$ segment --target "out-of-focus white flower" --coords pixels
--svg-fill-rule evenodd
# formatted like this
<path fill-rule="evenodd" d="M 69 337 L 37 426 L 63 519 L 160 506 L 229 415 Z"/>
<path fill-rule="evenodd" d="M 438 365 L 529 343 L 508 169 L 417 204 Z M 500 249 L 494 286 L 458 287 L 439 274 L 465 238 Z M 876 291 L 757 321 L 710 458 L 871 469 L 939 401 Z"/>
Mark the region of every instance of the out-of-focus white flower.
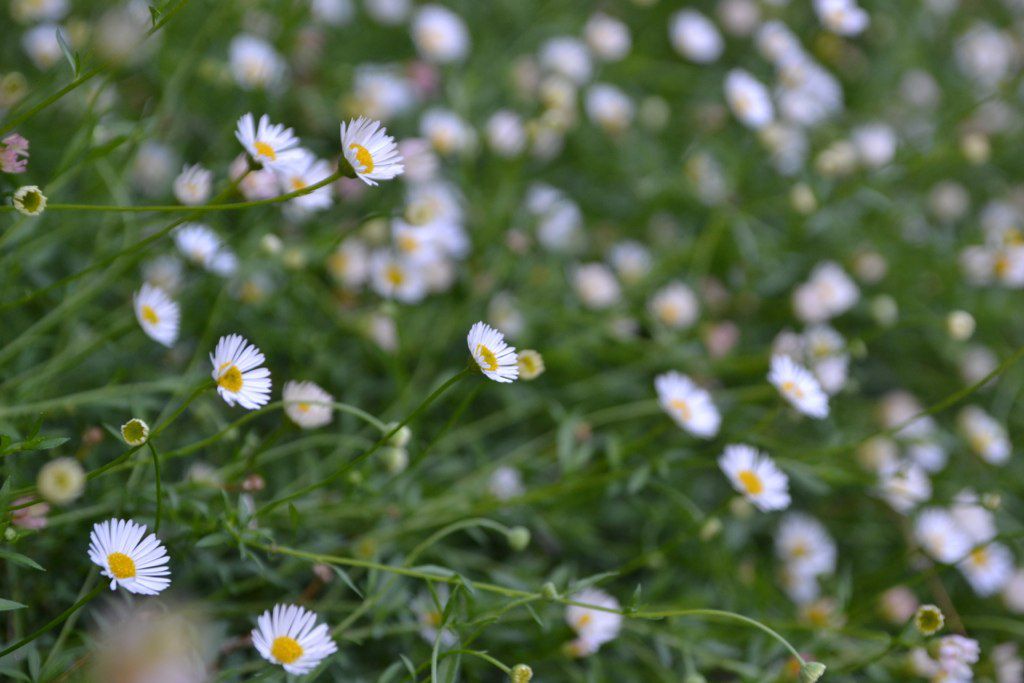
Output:
<path fill-rule="evenodd" d="M 604 61 L 613 62 L 623 59 L 631 49 L 632 41 L 629 29 L 625 23 L 599 11 L 589 18 L 584 27 L 584 35 L 587 44 L 596 56 Z"/>
<path fill-rule="evenodd" d="M 308 150 L 300 148 L 298 154 L 274 170 L 280 184 L 282 194 L 287 194 L 305 189 L 329 178 L 334 171 L 328 162 L 318 158 Z M 319 211 L 330 207 L 333 203 L 332 189 L 330 185 L 325 185 L 313 191 L 289 200 L 286 206 L 305 212 Z"/>
<path fill-rule="evenodd" d="M 582 85 L 590 79 L 592 71 L 592 66 L 590 56 L 586 46 L 582 41 L 572 37 L 563 36 L 550 39 L 541 47 L 539 54 L 539 61 L 542 67 L 549 71 L 564 76 L 577 85 Z"/>
<path fill-rule="evenodd" d="M 416 96 L 411 83 L 405 75 L 390 66 L 370 64 L 362 64 L 356 68 L 351 103 L 354 113 L 376 120 L 387 121 L 408 111 L 416 103 Z"/>
<path fill-rule="evenodd" d="M 62 52 L 56 35 L 59 28 L 56 24 L 48 23 L 43 23 L 26 30 L 22 36 L 22 45 L 26 53 L 35 66 L 41 70 L 49 69 L 62 58 Z"/>
<path fill-rule="evenodd" d="M 976 594 L 982 597 L 988 597 L 1000 591 L 1010 579 L 1014 570 L 1014 559 L 1012 553 L 1005 545 L 998 543 L 990 543 L 986 545 L 974 548 L 963 560 L 958 563 L 958 567 L 970 584 Z"/>
<path fill-rule="evenodd" d="M 938 652 L 938 661 L 946 681 L 969 681 L 973 679 L 972 665 L 978 661 L 980 653 L 980 646 L 977 641 L 960 635 L 943 636 L 939 641 Z"/>
<path fill-rule="evenodd" d="M 285 414 L 296 424 L 304 429 L 311 429 L 324 426 L 332 422 L 334 397 L 312 381 L 289 381 L 284 386 L 282 396 Z"/>
<path fill-rule="evenodd" d="M 183 205 L 198 205 L 203 203 L 210 197 L 211 185 L 213 176 L 212 172 L 199 164 L 184 166 L 181 173 L 174 181 L 173 188 L 175 196 Z"/>
<path fill-rule="evenodd" d="M 829 414 L 828 398 L 817 380 L 810 371 L 793 361 L 788 355 L 777 355 L 772 358 L 768 380 L 792 406 L 802 413 L 820 420 Z"/>
<path fill-rule="evenodd" d="M 816 576 L 834 573 L 836 562 L 836 547 L 834 541 L 823 524 L 814 518 L 802 513 L 789 513 L 781 520 L 775 539 L 776 556 L 786 564 L 790 570 L 798 574 Z"/>
<path fill-rule="evenodd" d="M 895 154 L 897 143 L 897 138 L 895 132 L 889 125 L 881 123 L 871 123 L 859 127 L 853 130 L 852 139 L 862 163 L 869 168 L 880 168 L 891 162 Z"/>
<path fill-rule="evenodd" d="M 915 507 L 929 500 L 932 495 L 931 483 L 924 469 L 914 463 L 892 463 L 883 466 L 880 470 L 880 490 L 882 495 L 892 508 L 903 514 L 907 514 Z"/>
<path fill-rule="evenodd" d="M 526 322 L 520 307 L 514 296 L 506 290 L 495 294 L 488 307 L 488 318 L 494 325 L 498 329 L 508 336 L 515 337 L 521 336 L 526 328 Z"/>
<path fill-rule="evenodd" d="M 612 271 L 603 263 L 590 263 L 577 266 L 572 273 L 572 282 L 575 290 L 584 306 L 593 310 L 600 310 L 609 308 L 619 302 L 621 298 L 621 288 Z"/>
<path fill-rule="evenodd" d="M 1007 642 L 993 648 L 991 653 L 996 672 L 996 683 L 1017 683 L 1024 680 L 1024 661 L 1018 653 L 1018 644 Z"/>
<path fill-rule="evenodd" d="M 420 7 L 413 18 L 411 28 L 414 42 L 420 54 L 427 60 L 440 63 L 449 63 L 463 60 L 468 53 L 470 46 L 469 32 L 463 19 L 456 13 L 440 5 L 428 4 Z"/>
<path fill-rule="evenodd" d="M 660 405 L 680 427 L 698 437 L 708 439 L 717 435 L 721 421 L 721 416 L 711 397 L 710 393 L 700 387 L 687 376 L 673 371 L 655 377 L 654 383 Z"/>
<path fill-rule="evenodd" d="M 805 322 L 824 322 L 847 311 L 858 301 L 860 294 L 858 287 L 840 266 L 830 261 L 817 264 L 812 272 L 808 281 L 796 287 L 793 292 L 793 304 L 796 316 Z"/>
<path fill-rule="evenodd" d="M 961 410 L 958 416 L 958 425 L 972 449 L 977 455 L 987 462 L 994 465 L 1004 465 L 1008 460 L 1012 451 L 1012 446 L 1005 428 L 982 409 L 975 406 L 968 406 Z"/>
<path fill-rule="evenodd" d="M 746 126 L 753 129 L 759 129 L 771 123 L 774 118 L 774 108 L 767 88 L 747 71 L 740 69 L 733 69 L 727 75 L 724 86 L 726 99 L 735 116 Z"/>
<path fill-rule="evenodd" d="M 11 0 L 10 7 L 11 16 L 19 23 L 51 22 L 60 21 L 68 13 L 68 0 Z"/>
<path fill-rule="evenodd" d="M 50 461 L 43 465 L 37 476 L 36 483 L 36 488 L 40 496 L 48 502 L 59 505 L 65 505 L 80 497 L 84 490 L 86 482 L 86 474 L 80 462 L 75 457 L 61 457 Z"/>
<path fill-rule="evenodd" d="M 375 291 L 382 297 L 395 299 L 403 303 L 412 304 L 421 301 L 427 293 L 426 283 L 421 269 L 414 264 L 403 259 L 389 250 L 383 249 L 374 251 L 370 259 L 370 271 L 371 283 Z"/>
<path fill-rule="evenodd" d="M 670 329 L 679 330 L 691 327 L 698 318 L 700 307 L 697 297 L 691 288 L 679 281 L 672 281 L 654 293 L 648 303 L 648 309 L 653 317 Z"/>
<path fill-rule="evenodd" d="M 1018 568 L 1009 579 L 1004 586 L 1002 593 L 1003 599 L 1008 609 L 1018 614 L 1024 614 L 1024 568 Z"/>
<path fill-rule="evenodd" d="M 355 14 L 355 6 L 353 0 L 311 0 L 310 10 L 313 17 L 318 21 L 334 26 L 341 26 L 348 25 L 352 20 Z"/>
<path fill-rule="evenodd" d="M 724 30 L 733 36 L 744 37 L 751 35 L 761 22 L 761 9 L 755 0 L 722 0 L 718 3 L 717 14 L 720 22 Z"/>
<path fill-rule="evenodd" d="M 596 83 L 589 88 L 586 95 L 586 111 L 591 120 L 612 134 L 620 133 L 631 125 L 635 110 L 633 102 L 624 92 L 615 86 L 604 83 Z"/>
<path fill-rule="evenodd" d="M 282 84 L 287 70 L 287 65 L 278 52 L 266 41 L 253 35 L 243 34 L 232 39 L 229 49 L 229 59 L 232 73 L 237 84 L 245 90 L 260 89 L 275 90 Z"/>
<path fill-rule="evenodd" d="M 859 7 L 856 0 L 815 0 L 814 5 L 815 10 L 823 25 L 829 30 L 839 35 L 848 36 L 858 35 L 865 30 L 870 22 L 870 18 L 866 11 Z"/>
<path fill-rule="evenodd" d="M 892 624 L 898 626 L 906 625 L 918 609 L 919 603 L 917 597 L 911 589 L 903 585 L 897 585 L 883 592 L 879 601 L 879 610 L 884 618 Z"/>
<path fill-rule="evenodd" d="M 167 347 L 173 346 L 178 336 L 180 320 L 180 307 L 164 290 L 145 282 L 140 290 L 133 296 L 134 311 L 137 319 L 144 332 L 152 339 Z"/>
<path fill-rule="evenodd" d="M 620 610 L 620 605 L 617 599 L 597 588 L 587 588 L 571 596 L 571 601 L 606 609 L 595 609 L 578 605 L 568 605 L 565 612 L 566 623 L 576 632 L 579 639 L 578 648 L 574 648 L 574 654 L 580 656 L 596 652 L 602 645 L 615 639 L 621 630 L 623 618 L 620 613 L 604 610 Z"/>
<path fill-rule="evenodd" d="M 786 509 L 790 504 L 791 500 L 788 488 L 788 477 L 775 464 L 769 456 L 760 452 L 751 445 L 728 445 L 718 460 L 719 467 L 729 479 L 734 489 L 740 493 L 756 507 L 763 512 Z"/>
<path fill-rule="evenodd" d="M 237 267 L 237 259 L 235 255 L 207 225 L 194 223 L 184 223 L 174 231 L 175 244 L 184 256 L 195 263 L 216 274 L 225 277 L 232 275 Z"/>
<path fill-rule="evenodd" d="M 348 238 L 340 243 L 328 259 L 327 268 L 334 279 L 350 290 L 359 287 L 365 283 L 369 276 L 370 270 L 370 261 L 369 252 L 364 242 L 357 238 Z"/>
<path fill-rule="evenodd" d="M 916 519 L 914 529 L 915 537 L 923 549 L 932 557 L 940 562 L 951 563 L 960 561 L 971 549 L 970 540 L 956 522 L 952 515 L 945 510 L 937 508 L 929 508 L 921 512 Z"/>
<path fill-rule="evenodd" d="M 363 4 L 365 11 L 374 19 L 380 23 L 386 25 L 397 25 L 404 21 L 409 14 L 412 6 L 412 0 L 365 0 Z"/>
<path fill-rule="evenodd" d="M 965 216 L 970 206 L 970 195 L 965 187 L 961 183 L 950 180 L 946 180 L 936 183 L 928 194 L 928 205 L 930 210 L 938 219 L 948 222 L 959 220 Z"/>
<path fill-rule="evenodd" d="M 525 491 L 520 472 L 513 467 L 507 466 L 501 466 L 494 470 L 488 480 L 488 489 L 492 496 L 501 501 L 506 501 L 522 495 Z"/>
<path fill-rule="evenodd" d="M 461 153 L 469 150 L 474 146 L 476 138 L 472 127 L 461 117 L 451 110 L 436 107 L 426 110 L 420 120 L 420 132 L 433 146 L 441 155 L 447 155 Z"/>
<path fill-rule="evenodd" d="M 449 590 L 447 584 L 441 584 L 436 587 L 434 591 L 437 597 L 437 602 L 431 594 L 422 593 L 413 600 L 412 609 L 418 619 L 420 636 L 432 647 L 438 640 L 444 647 L 452 647 L 458 640 L 458 635 L 451 628 L 442 628 L 444 611 L 449 599 Z"/>
<path fill-rule="evenodd" d="M 721 55 L 724 49 L 724 42 L 715 24 L 704 15 L 694 9 L 684 9 L 672 15 L 669 25 L 669 35 L 673 46 L 680 55 L 694 62 L 705 64 L 716 61 Z"/>
<path fill-rule="evenodd" d="M 526 142 L 526 132 L 521 117 L 511 110 L 498 110 L 488 120 L 486 126 L 486 135 L 489 146 L 494 152 L 503 157 L 511 157 L 520 154 L 524 149 Z"/>
<path fill-rule="evenodd" d="M 652 263 L 652 257 L 649 249 L 640 242 L 633 240 L 624 240 L 613 245 L 608 252 L 609 261 L 622 281 L 631 284 L 637 283 L 645 277 L 650 271 Z"/>
<path fill-rule="evenodd" d="M 993 88 L 1010 75 L 1014 62 L 1017 49 L 1012 38 L 1006 33 L 987 23 L 977 23 L 956 41 L 955 52 L 957 64 L 971 82 L 985 89 Z"/>

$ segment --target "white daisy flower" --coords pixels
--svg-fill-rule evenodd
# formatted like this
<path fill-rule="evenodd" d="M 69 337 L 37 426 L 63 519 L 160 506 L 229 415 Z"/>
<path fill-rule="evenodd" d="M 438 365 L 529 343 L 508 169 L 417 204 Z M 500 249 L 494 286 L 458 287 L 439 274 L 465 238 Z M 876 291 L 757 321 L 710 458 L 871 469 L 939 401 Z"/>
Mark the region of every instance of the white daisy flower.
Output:
<path fill-rule="evenodd" d="M 281 84 L 287 71 L 287 65 L 283 57 L 266 41 L 253 35 L 241 34 L 232 39 L 229 49 L 229 60 L 232 73 L 237 84 L 244 90 L 261 89 L 274 89 Z"/>
<path fill-rule="evenodd" d="M 794 310 L 798 318 L 807 323 L 824 322 L 845 312 L 859 301 L 860 291 L 856 284 L 837 263 L 826 261 L 815 266 L 807 282 L 801 284 L 794 288 L 792 297 Z"/>
<path fill-rule="evenodd" d="M 422 593 L 415 598 L 412 603 L 412 609 L 418 619 L 420 636 L 432 646 L 438 639 L 444 647 L 452 647 L 458 640 L 458 635 L 452 630 L 448 628 L 441 629 L 443 621 L 443 612 L 447 605 L 450 595 L 447 584 L 439 584 L 435 590 L 437 601 L 430 593 Z"/>
<path fill-rule="evenodd" d="M 524 494 L 525 489 L 520 472 L 516 468 L 509 466 L 500 466 L 493 471 L 488 481 L 488 490 L 494 497 L 500 501 L 506 501 Z"/>
<path fill-rule="evenodd" d="M 221 238 L 206 225 L 194 223 L 185 223 L 175 230 L 174 237 L 176 245 L 181 253 L 193 262 L 220 276 L 227 277 L 234 273 L 237 267 L 237 258 L 233 252 L 223 244 Z"/>
<path fill-rule="evenodd" d="M 299 140 L 294 134 L 292 128 L 287 128 L 282 124 L 272 124 L 267 115 L 261 115 L 257 126 L 252 113 L 247 113 L 239 119 L 235 133 L 238 140 L 254 160 L 271 169 L 294 160 L 299 153 Z"/>
<path fill-rule="evenodd" d="M 931 499 L 932 491 L 931 483 L 924 469 L 918 465 L 897 462 L 885 465 L 880 469 L 880 488 L 881 494 L 891 507 L 898 512 L 906 514 L 919 504 Z"/>
<path fill-rule="evenodd" d="M 1006 463 L 1012 453 L 1012 447 L 1005 428 L 998 421 L 983 410 L 975 406 L 969 406 L 961 410 L 958 416 L 958 422 L 960 428 L 974 452 L 985 461 L 994 465 L 1001 465 Z"/>
<path fill-rule="evenodd" d="M 828 398 L 822 389 L 818 381 L 810 371 L 793 361 L 790 357 L 783 355 L 777 355 L 772 358 L 770 371 L 768 377 L 769 382 L 778 389 L 784 398 L 800 412 L 814 418 L 819 419 L 826 418 L 829 412 Z"/>
<path fill-rule="evenodd" d="M 587 44 L 595 55 L 602 60 L 610 62 L 619 61 L 629 54 L 632 44 L 632 38 L 628 27 L 624 22 L 599 12 L 590 17 L 584 27 L 584 36 Z"/>
<path fill-rule="evenodd" d="M 750 445 L 728 445 L 718 460 L 719 466 L 729 479 L 734 488 L 755 506 L 763 512 L 788 508 L 791 500 L 788 490 L 788 478 L 769 457 Z"/>
<path fill-rule="evenodd" d="M 91 561 L 102 568 L 102 574 L 111 579 L 110 587 L 112 591 L 119 585 L 132 593 L 147 595 L 159 594 L 170 585 L 168 562 L 169 558 L 164 547 L 153 533 L 146 536 L 147 527 L 127 520 L 112 519 L 94 525 L 90 535 L 90 544 L 88 552 Z"/>
<path fill-rule="evenodd" d="M 198 205 L 203 203 L 209 198 L 213 176 L 212 172 L 199 164 L 189 166 L 185 164 L 180 175 L 175 179 L 173 187 L 174 195 L 183 205 Z"/>
<path fill-rule="evenodd" d="M 293 158 L 277 166 L 275 172 L 284 194 L 300 191 L 323 181 L 332 175 L 333 170 L 328 162 L 318 158 L 308 150 L 299 148 Z M 311 192 L 289 200 L 288 205 L 310 212 L 329 208 L 333 202 L 331 186 L 325 185 Z"/>
<path fill-rule="evenodd" d="M 914 533 L 919 544 L 930 556 L 939 561 L 947 564 L 961 560 L 971 549 L 970 539 L 959 527 L 950 513 L 945 510 L 937 508 L 930 508 L 922 511 L 915 522 Z"/>
<path fill-rule="evenodd" d="M 210 354 L 210 359 L 213 366 L 212 376 L 216 383 L 218 392 L 228 405 L 234 406 L 236 402 L 244 408 L 253 410 L 269 402 L 271 385 L 270 372 L 267 368 L 260 367 L 266 359 L 256 346 L 250 344 L 241 335 L 233 334 L 220 338 L 214 353 Z"/>
<path fill-rule="evenodd" d="M 713 438 L 718 432 L 721 420 L 720 414 L 713 402 L 709 392 L 700 387 L 687 376 L 673 371 L 655 377 L 654 383 L 661 406 L 680 427 L 694 435 L 703 438 Z"/>
<path fill-rule="evenodd" d="M 602 310 L 613 306 L 621 300 L 621 288 L 611 269 L 603 263 L 597 262 L 582 264 L 574 268 L 570 274 L 574 288 L 584 306 L 592 310 Z"/>
<path fill-rule="evenodd" d="M 753 129 L 760 129 L 772 122 L 774 118 L 774 108 L 767 88 L 747 71 L 740 69 L 733 69 L 727 75 L 724 86 L 726 99 L 735 116 L 746 126 Z"/>
<path fill-rule="evenodd" d="M 565 620 L 587 647 L 582 648 L 586 651 L 577 654 L 589 654 L 595 651 L 602 645 L 616 638 L 621 629 L 623 618 L 619 613 L 575 605 L 570 605 L 566 607 Z M 571 596 L 572 601 L 617 611 L 621 607 L 617 599 L 597 588 L 587 588 Z"/>
<path fill-rule="evenodd" d="M 995 515 L 981 504 L 976 493 L 970 489 L 964 489 L 955 495 L 953 504 L 950 508 L 950 512 L 957 524 L 969 537 L 973 544 L 986 543 L 994 539 L 997 534 Z"/>
<path fill-rule="evenodd" d="M 958 563 L 958 567 L 973 589 L 978 596 L 985 597 L 993 595 L 1003 589 L 1012 576 L 1014 569 L 1014 558 L 1009 549 L 1003 544 L 994 542 L 973 549 L 965 558 Z"/>
<path fill-rule="evenodd" d="M 304 675 L 314 668 L 325 658 L 337 651 L 337 647 L 331 637 L 327 624 L 316 624 L 317 614 L 298 606 L 278 604 L 258 617 L 257 626 L 251 633 L 253 645 L 264 659 L 272 663 L 282 665 L 286 672 L 293 675 Z"/>
<path fill-rule="evenodd" d="M 958 635 L 943 636 L 939 641 L 938 657 L 940 666 L 942 670 L 937 680 L 943 683 L 959 683 L 973 680 L 972 665 L 978 661 L 980 653 L 980 646 L 977 640 Z"/>
<path fill-rule="evenodd" d="M 800 513 L 788 513 L 781 522 L 775 540 L 776 555 L 795 573 L 813 576 L 834 573 L 836 564 L 836 548 L 835 543 L 824 526 L 819 521 L 808 515 Z"/>
<path fill-rule="evenodd" d="M 332 421 L 333 409 L 330 404 L 335 401 L 332 395 L 313 382 L 309 381 L 298 382 L 289 380 L 284 386 L 283 391 L 284 411 L 293 422 L 304 429 L 311 429 L 327 425 Z"/>
<path fill-rule="evenodd" d="M 421 7 L 413 18 L 411 27 L 413 40 L 420 54 L 429 61 L 445 64 L 463 60 L 468 53 L 470 45 L 469 33 L 465 23 L 459 15 L 440 5 L 430 4 Z"/>
<path fill-rule="evenodd" d="M 395 299 L 403 303 L 412 304 L 421 301 L 427 293 L 427 286 L 422 269 L 412 262 L 399 257 L 387 249 L 379 249 L 374 252 L 370 259 L 370 275 L 372 288 L 381 296 Z"/>
<path fill-rule="evenodd" d="M 343 241 L 329 257 L 327 263 L 327 268 L 332 277 L 339 283 L 349 289 L 356 289 L 365 283 L 370 274 L 370 261 L 369 252 L 364 242 L 354 236 Z"/>
<path fill-rule="evenodd" d="M 471 328 L 467 336 L 468 347 L 472 356 L 487 377 L 497 382 L 508 383 L 517 379 L 519 374 L 518 359 L 515 348 L 508 345 L 504 340 L 504 335 L 483 322 L 477 322 Z"/>
<path fill-rule="evenodd" d="M 724 49 L 724 42 L 715 24 L 705 16 L 696 10 L 687 9 L 675 13 L 670 19 L 669 30 L 670 39 L 673 46 L 679 54 L 694 62 L 704 64 L 713 62 L 720 57 Z"/>
<path fill-rule="evenodd" d="M 648 303 L 648 309 L 652 316 L 667 327 L 674 330 L 681 330 L 691 327 L 697 320 L 700 308 L 697 297 L 691 288 L 682 282 L 678 281 L 672 281 L 654 293 Z"/>
<path fill-rule="evenodd" d="M 378 180 L 390 180 L 404 172 L 403 159 L 397 148 L 394 138 L 388 135 L 386 130 L 379 122 L 359 116 L 356 120 L 341 124 L 340 129 L 341 146 L 344 157 L 359 178 L 368 185 L 375 186 Z"/>
<path fill-rule="evenodd" d="M 864 31 L 870 22 L 869 14 L 858 6 L 855 0 L 815 0 L 814 8 L 824 26 L 830 31 L 839 35 L 848 36 L 854 36 Z"/>
<path fill-rule="evenodd" d="M 167 347 L 172 347 L 178 337 L 180 320 L 180 306 L 163 289 L 145 282 L 139 291 L 134 294 L 133 298 L 135 314 L 138 321 L 143 330 L 150 338 Z"/>

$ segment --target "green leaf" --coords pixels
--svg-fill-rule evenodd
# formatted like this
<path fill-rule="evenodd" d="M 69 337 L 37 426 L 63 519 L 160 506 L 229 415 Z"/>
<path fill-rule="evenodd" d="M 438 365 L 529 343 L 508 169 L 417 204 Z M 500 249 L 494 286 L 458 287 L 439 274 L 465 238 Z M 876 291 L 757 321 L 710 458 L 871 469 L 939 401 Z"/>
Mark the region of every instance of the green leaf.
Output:
<path fill-rule="evenodd" d="M 27 606 L 21 603 L 1 598 L 0 599 L 0 611 L 8 611 L 22 609 L 26 608 Z"/>
<path fill-rule="evenodd" d="M 0 549 L 0 559 L 4 559 L 19 565 L 34 569 L 41 571 L 46 571 L 44 568 L 32 559 L 24 555 L 8 550 Z"/>
<path fill-rule="evenodd" d="M 61 50 L 68 62 L 72 70 L 73 76 L 77 78 L 78 74 L 78 59 L 72 51 L 65 37 L 61 28 L 56 29 L 56 37 Z"/>
<path fill-rule="evenodd" d="M 340 567 L 334 565 L 330 565 L 332 569 L 351 590 L 361 598 L 365 597 L 356 586 L 347 573 Z"/>

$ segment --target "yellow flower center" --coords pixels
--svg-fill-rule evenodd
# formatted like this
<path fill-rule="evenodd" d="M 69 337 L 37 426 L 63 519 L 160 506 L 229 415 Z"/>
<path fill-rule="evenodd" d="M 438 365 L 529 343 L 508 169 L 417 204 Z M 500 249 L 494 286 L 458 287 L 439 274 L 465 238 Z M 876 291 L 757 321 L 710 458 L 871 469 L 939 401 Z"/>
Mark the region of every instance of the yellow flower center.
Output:
<path fill-rule="evenodd" d="M 217 381 L 218 385 L 228 391 L 237 393 L 242 389 L 243 383 L 241 371 L 235 365 L 228 363 L 223 363 L 220 368 L 222 371 L 219 376 Z M 223 369 L 228 366 L 226 370 Z"/>
<path fill-rule="evenodd" d="M 390 265 L 386 271 L 386 280 L 392 285 L 396 287 L 402 285 L 405 279 L 404 273 L 402 271 L 397 265 Z"/>
<path fill-rule="evenodd" d="M 538 369 L 537 361 L 533 356 L 525 355 L 520 355 L 518 360 L 522 370 L 528 375 L 535 373 Z"/>
<path fill-rule="evenodd" d="M 793 381 L 786 381 L 782 383 L 782 391 L 788 395 L 798 399 L 803 398 L 804 394 L 803 390 Z"/>
<path fill-rule="evenodd" d="M 350 149 L 354 150 L 355 152 L 356 159 L 363 167 L 362 173 L 371 173 L 374 169 L 374 164 L 372 155 L 365 147 L 356 143 L 350 144 Z"/>
<path fill-rule="evenodd" d="M 972 564 L 980 568 L 985 567 L 988 563 L 988 555 L 985 548 L 979 548 L 971 551 L 970 557 Z"/>
<path fill-rule="evenodd" d="M 808 547 L 802 542 L 798 542 L 792 547 L 791 552 L 792 557 L 797 558 L 801 558 L 807 556 L 809 553 Z"/>
<path fill-rule="evenodd" d="M 289 183 L 293 191 L 297 191 L 305 189 L 307 185 L 301 177 L 292 177 Z"/>
<path fill-rule="evenodd" d="M 576 624 L 577 630 L 582 629 L 589 625 L 592 620 L 592 616 L 589 612 L 585 612 L 577 619 Z"/>
<path fill-rule="evenodd" d="M 134 561 L 127 555 L 119 552 L 115 552 L 108 555 L 107 561 L 111 573 L 118 579 L 128 579 L 136 576 L 136 567 Z"/>
<path fill-rule="evenodd" d="M 311 407 L 309 403 L 303 402 L 299 402 L 296 407 L 300 412 L 305 413 L 309 411 Z"/>
<path fill-rule="evenodd" d="M 273 161 L 276 160 L 276 152 L 272 146 L 262 141 L 256 141 L 254 144 L 255 149 L 260 156 L 266 157 Z"/>
<path fill-rule="evenodd" d="M 737 477 L 749 495 L 758 495 L 764 491 L 764 486 L 760 477 L 754 472 L 750 470 L 744 470 L 738 473 Z"/>
<path fill-rule="evenodd" d="M 496 355 L 487 347 L 482 344 L 478 344 L 476 351 L 477 354 L 483 362 L 485 368 L 489 371 L 496 371 L 499 365 Z"/>
<path fill-rule="evenodd" d="M 282 664 L 291 664 L 300 658 L 303 654 L 304 650 L 300 644 L 294 639 L 288 636 L 279 636 L 272 642 L 271 652 L 272 656 Z"/>
<path fill-rule="evenodd" d="M 1005 277 L 1010 268 L 1010 261 L 1006 254 L 1000 253 L 997 257 L 994 266 L 994 270 L 997 276 L 1001 277 Z"/>
<path fill-rule="evenodd" d="M 144 320 L 149 323 L 154 325 L 159 323 L 159 318 L 153 308 L 147 305 L 143 305 L 141 309 L 141 313 Z"/>
<path fill-rule="evenodd" d="M 417 239 L 407 234 L 401 236 L 398 240 L 398 245 L 400 249 L 406 252 L 411 252 L 416 251 L 418 247 Z"/>
<path fill-rule="evenodd" d="M 687 421 L 691 419 L 692 415 L 692 411 L 687 402 L 681 399 L 676 399 L 671 401 L 671 405 L 679 414 L 682 420 Z"/>

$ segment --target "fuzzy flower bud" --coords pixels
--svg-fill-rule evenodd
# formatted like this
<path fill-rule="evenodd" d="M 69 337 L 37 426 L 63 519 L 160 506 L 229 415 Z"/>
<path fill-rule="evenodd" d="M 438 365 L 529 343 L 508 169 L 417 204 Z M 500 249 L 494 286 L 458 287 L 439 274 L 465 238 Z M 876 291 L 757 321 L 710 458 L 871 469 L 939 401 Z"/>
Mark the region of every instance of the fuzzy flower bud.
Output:
<path fill-rule="evenodd" d="M 14 208 L 20 213 L 27 216 L 36 216 L 42 214 L 46 206 L 47 199 L 38 186 L 31 185 L 21 187 L 15 191 L 12 200 Z"/>
<path fill-rule="evenodd" d="M 150 432 L 148 425 L 142 420 L 137 418 L 133 418 L 121 426 L 121 434 L 127 444 L 134 447 L 141 446 L 148 440 Z"/>
<path fill-rule="evenodd" d="M 823 664 L 818 662 L 808 662 L 801 668 L 799 677 L 800 683 L 814 683 L 823 677 L 827 667 Z"/>
<path fill-rule="evenodd" d="M 533 674 L 532 670 L 528 665 L 520 663 L 515 665 L 512 669 L 510 676 L 512 683 L 528 683 L 532 678 Z"/>

